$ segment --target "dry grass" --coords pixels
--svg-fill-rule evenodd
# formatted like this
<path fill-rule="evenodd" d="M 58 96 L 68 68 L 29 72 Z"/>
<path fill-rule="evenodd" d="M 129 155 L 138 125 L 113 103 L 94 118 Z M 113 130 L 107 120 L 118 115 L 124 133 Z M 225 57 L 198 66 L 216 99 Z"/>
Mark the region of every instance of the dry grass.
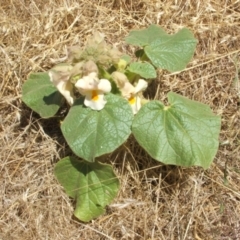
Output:
<path fill-rule="evenodd" d="M 240 0 L 209 0 L 203 1 L 161 0 L 98 0 L 94 1 L 72 0 L 51 1 L 35 0 L 1 0 L 0 9 L 0 80 L 0 113 L 0 137 L 1 141 L 0 152 L 0 240 L 23 239 L 89 239 L 198 239 L 240 239 L 240 112 L 239 108 L 240 98 L 239 81 L 232 81 L 239 75 L 240 63 Z M 159 24 L 171 34 L 184 26 L 190 28 L 199 41 L 194 59 L 185 71 L 173 75 L 163 71 L 159 75 L 157 98 L 164 100 L 167 92 L 172 90 L 190 98 L 209 104 L 216 114 L 222 114 L 222 128 L 220 138 L 221 145 L 213 164 L 207 171 L 197 168 L 186 169 L 178 167 L 164 166 L 155 162 L 132 140 L 122 148 L 112 154 L 110 159 L 121 181 L 121 191 L 113 203 L 108 207 L 105 215 L 87 224 L 76 221 L 72 216 L 73 205 L 53 176 L 53 165 L 61 158 L 70 153 L 60 132 L 58 122 L 41 119 L 21 103 L 21 86 L 31 71 L 46 71 L 65 56 L 67 47 L 84 41 L 95 29 L 105 33 L 108 42 L 117 43 L 120 49 L 129 53 L 134 51 L 123 43 L 123 38 L 132 29 L 145 27 L 152 23 Z M 154 97 L 155 93 L 149 92 L 149 96 Z"/>

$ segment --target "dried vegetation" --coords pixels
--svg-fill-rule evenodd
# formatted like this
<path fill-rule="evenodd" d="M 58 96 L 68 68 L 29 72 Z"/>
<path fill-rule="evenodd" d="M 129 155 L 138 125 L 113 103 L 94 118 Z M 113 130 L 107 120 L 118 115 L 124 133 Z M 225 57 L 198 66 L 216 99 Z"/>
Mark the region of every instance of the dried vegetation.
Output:
<path fill-rule="evenodd" d="M 240 239 L 240 84 L 239 80 L 240 58 L 240 0 L 208 0 L 204 1 L 160 0 L 63 0 L 57 1 L 27 0 L 1 1 L 0 8 L 0 122 L 0 197 L 0 240 L 23 239 L 72 239 L 163 239 Z M 124 44 L 123 39 L 131 29 L 146 27 L 150 24 L 159 24 L 170 34 L 185 26 L 191 29 L 199 42 L 193 60 L 183 72 L 171 74 L 165 71 L 159 72 L 159 78 L 147 93 L 150 97 L 154 97 L 165 101 L 166 93 L 171 90 L 193 99 L 209 104 L 215 113 L 222 115 L 222 126 L 219 151 L 210 169 L 204 171 L 200 168 L 184 168 L 162 165 L 152 160 L 132 139 L 109 157 L 121 181 L 121 191 L 113 203 L 108 207 L 105 215 L 87 224 L 83 224 L 72 217 L 73 205 L 53 176 L 53 167 L 58 160 L 71 152 L 68 148 L 61 134 L 57 120 L 48 121 L 41 119 L 21 102 L 21 86 L 31 71 L 46 71 L 66 55 L 67 46 L 84 43 L 87 36 L 91 35 L 93 31 L 98 30 L 106 34 L 107 41 L 118 45 L 119 49 L 131 54 L 134 49 Z"/>

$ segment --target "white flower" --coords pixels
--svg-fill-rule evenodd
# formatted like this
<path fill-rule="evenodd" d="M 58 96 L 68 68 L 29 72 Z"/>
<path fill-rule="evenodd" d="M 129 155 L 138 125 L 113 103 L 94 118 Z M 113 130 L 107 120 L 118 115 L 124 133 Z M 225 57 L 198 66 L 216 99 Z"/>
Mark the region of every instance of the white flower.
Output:
<path fill-rule="evenodd" d="M 70 71 L 72 70 L 72 66 L 67 64 L 66 65 L 62 64 L 63 65 L 58 65 L 56 66 L 48 72 L 48 74 L 50 78 L 50 80 L 58 90 L 65 98 L 70 106 L 71 105 L 72 105 L 75 99 L 73 92 L 73 85 L 70 81 Z"/>
<path fill-rule="evenodd" d="M 77 81 L 75 85 L 78 90 L 81 94 L 85 96 L 85 98 L 84 102 L 85 106 L 89 107 L 94 110 L 99 110 L 103 109 L 107 101 L 106 101 L 104 97 L 104 93 L 107 93 L 111 91 L 111 85 L 108 79 L 98 79 L 97 74 L 96 72 L 93 72 L 88 75 L 83 77 Z"/>
<path fill-rule="evenodd" d="M 130 83 L 126 75 L 125 74 L 118 71 L 116 71 L 111 74 L 112 78 L 121 92 L 121 93 L 124 98 L 128 100 L 129 104 L 130 104 L 134 114 L 136 114 L 139 110 L 141 107 L 141 102 L 140 93 L 146 89 L 148 84 L 145 80 L 141 79 L 140 79 L 135 87 Z"/>
<path fill-rule="evenodd" d="M 146 89 L 148 84 L 147 83 L 145 80 L 141 79 L 140 78 L 136 86 L 134 87 L 130 82 L 126 82 L 122 88 L 120 90 L 122 94 L 123 97 L 127 99 L 132 109 L 134 114 L 135 114 L 140 110 L 141 106 L 141 99 L 139 95 L 139 93 L 140 93 Z"/>

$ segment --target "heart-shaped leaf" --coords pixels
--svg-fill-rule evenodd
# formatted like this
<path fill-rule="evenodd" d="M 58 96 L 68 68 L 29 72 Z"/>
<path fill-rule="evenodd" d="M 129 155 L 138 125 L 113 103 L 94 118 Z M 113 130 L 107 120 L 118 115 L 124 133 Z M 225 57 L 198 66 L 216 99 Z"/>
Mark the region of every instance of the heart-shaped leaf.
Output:
<path fill-rule="evenodd" d="M 42 118 L 48 118 L 54 116 L 59 109 L 63 101 L 63 98 L 61 94 L 57 91 L 55 87 L 50 81 L 49 77 L 47 73 L 42 72 L 40 73 L 31 73 L 27 81 L 23 84 L 22 91 L 22 99 L 24 103 L 34 111 L 38 113 Z"/>
<path fill-rule="evenodd" d="M 136 74 L 140 75 L 142 77 L 147 79 L 152 78 L 156 78 L 156 71 L 155 69 L 150 63 L 146 62 L 133 62 L 135 63 L 131 63 L 127 69 L 129 71 Z"/>
<path fill-rule="evenodd" d="M 135 137 L 139 143 L 153 158 L 166 164 L 171 164 L 189 167 L 194 165 L 201 166 L 205 169 L 209 167 L 217 151 L 219 143 L 218 139 L 220 130 L 221 120 L 219 116 L 215 116 L 207 105 L 194 101 L 188 99 L 177 94 L 171 92 L 167 94 L 170 106 L 164 106 L 160 101 L 152 101 L 142 106 L 142 107 L 135 117 L 133 123 L 132 130 Z"/>
<path fill-rule="evenodd" d="M 54 172 L 55 176 L 65 189 L 66 193 L 76 201 L 76 207 L 74 213 L 75 216 L 82 221 L 87 222 L 99 216 L 105 212 L 105 206 L 111 202 L 117 194 L 119 189 L 119 181 L 114 173 L 112 168 L 110 165 L 98 163 L 98 162 L 91 163 L 84 161 L 80 161 L 72 157 L 66 157 L 58 162 L 55 167 Z"/>
<path fill-rule="evenodd" d="M 156 67 L 159 68 L 166 69 L 171 72 L 178 71 L 184 69 L 193 56 L 197 41 L 194 37 L 190 30 L 184 28 L 177 33 L 173 35 L 164 35 L 159 38 L 157 38 L 144 48 L 144 50 L 147 56 Z"/>
<path fill-rule="evenodd" d="M 144 47 L 148 45 L 153 41 L 157 39 L 167 35 L 167 34 L 163 29 L 156 25 L 150 25 L 148 28 L 139 30 L 135 30 L 131 31 L 127 37 L 125 39 L 126 43 L 131 44 L 137 46 Z"/>
<path fill-rule="evenodd" d="M 123 143 L 127 139 L 131 132 L 131 126 L 133 118 L 133 114 L 129 104 L 125 99 L 116 95 L 109 94 L 104 97 L 106 97 L 107 103 L 104 108 L 100 111 L 93 110 L 84 106 L 83 103 L 83 99 L 77 100 L 69 112 L 62 124 L 61 127 L 64 137 L 75 154 L 92 163 L 96 157 L 113 151 Z"/>

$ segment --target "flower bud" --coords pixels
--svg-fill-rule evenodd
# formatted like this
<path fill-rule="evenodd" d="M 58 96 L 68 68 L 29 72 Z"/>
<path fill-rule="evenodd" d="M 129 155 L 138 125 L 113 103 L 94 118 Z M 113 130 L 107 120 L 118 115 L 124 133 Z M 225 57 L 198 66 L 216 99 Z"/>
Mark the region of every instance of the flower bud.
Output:
<path fill-rule="evenodd" d="M 124 74 L 120 72 L 116 71 L 111 74 L 112 78 L 118 87 L 119 88 L 123 88 L 126 82 L 128 82 L 127 76 Z"/>
<path fill-rule="evenodd" d="M 117 69 L 118 71 L 123 72 L 125 69 L 127 65 L 127 63 L 124 59 L 120 59 L 117 64 Z"/>
<path fill-rule="evenodd" d="M 97 73 L 98 76 L 98 71 L 99 73 L 97 65 L 91 60 L 88 61 L 83 65 L 83 74 L 84 76 L 88 75 L 93 72 Z"/>

